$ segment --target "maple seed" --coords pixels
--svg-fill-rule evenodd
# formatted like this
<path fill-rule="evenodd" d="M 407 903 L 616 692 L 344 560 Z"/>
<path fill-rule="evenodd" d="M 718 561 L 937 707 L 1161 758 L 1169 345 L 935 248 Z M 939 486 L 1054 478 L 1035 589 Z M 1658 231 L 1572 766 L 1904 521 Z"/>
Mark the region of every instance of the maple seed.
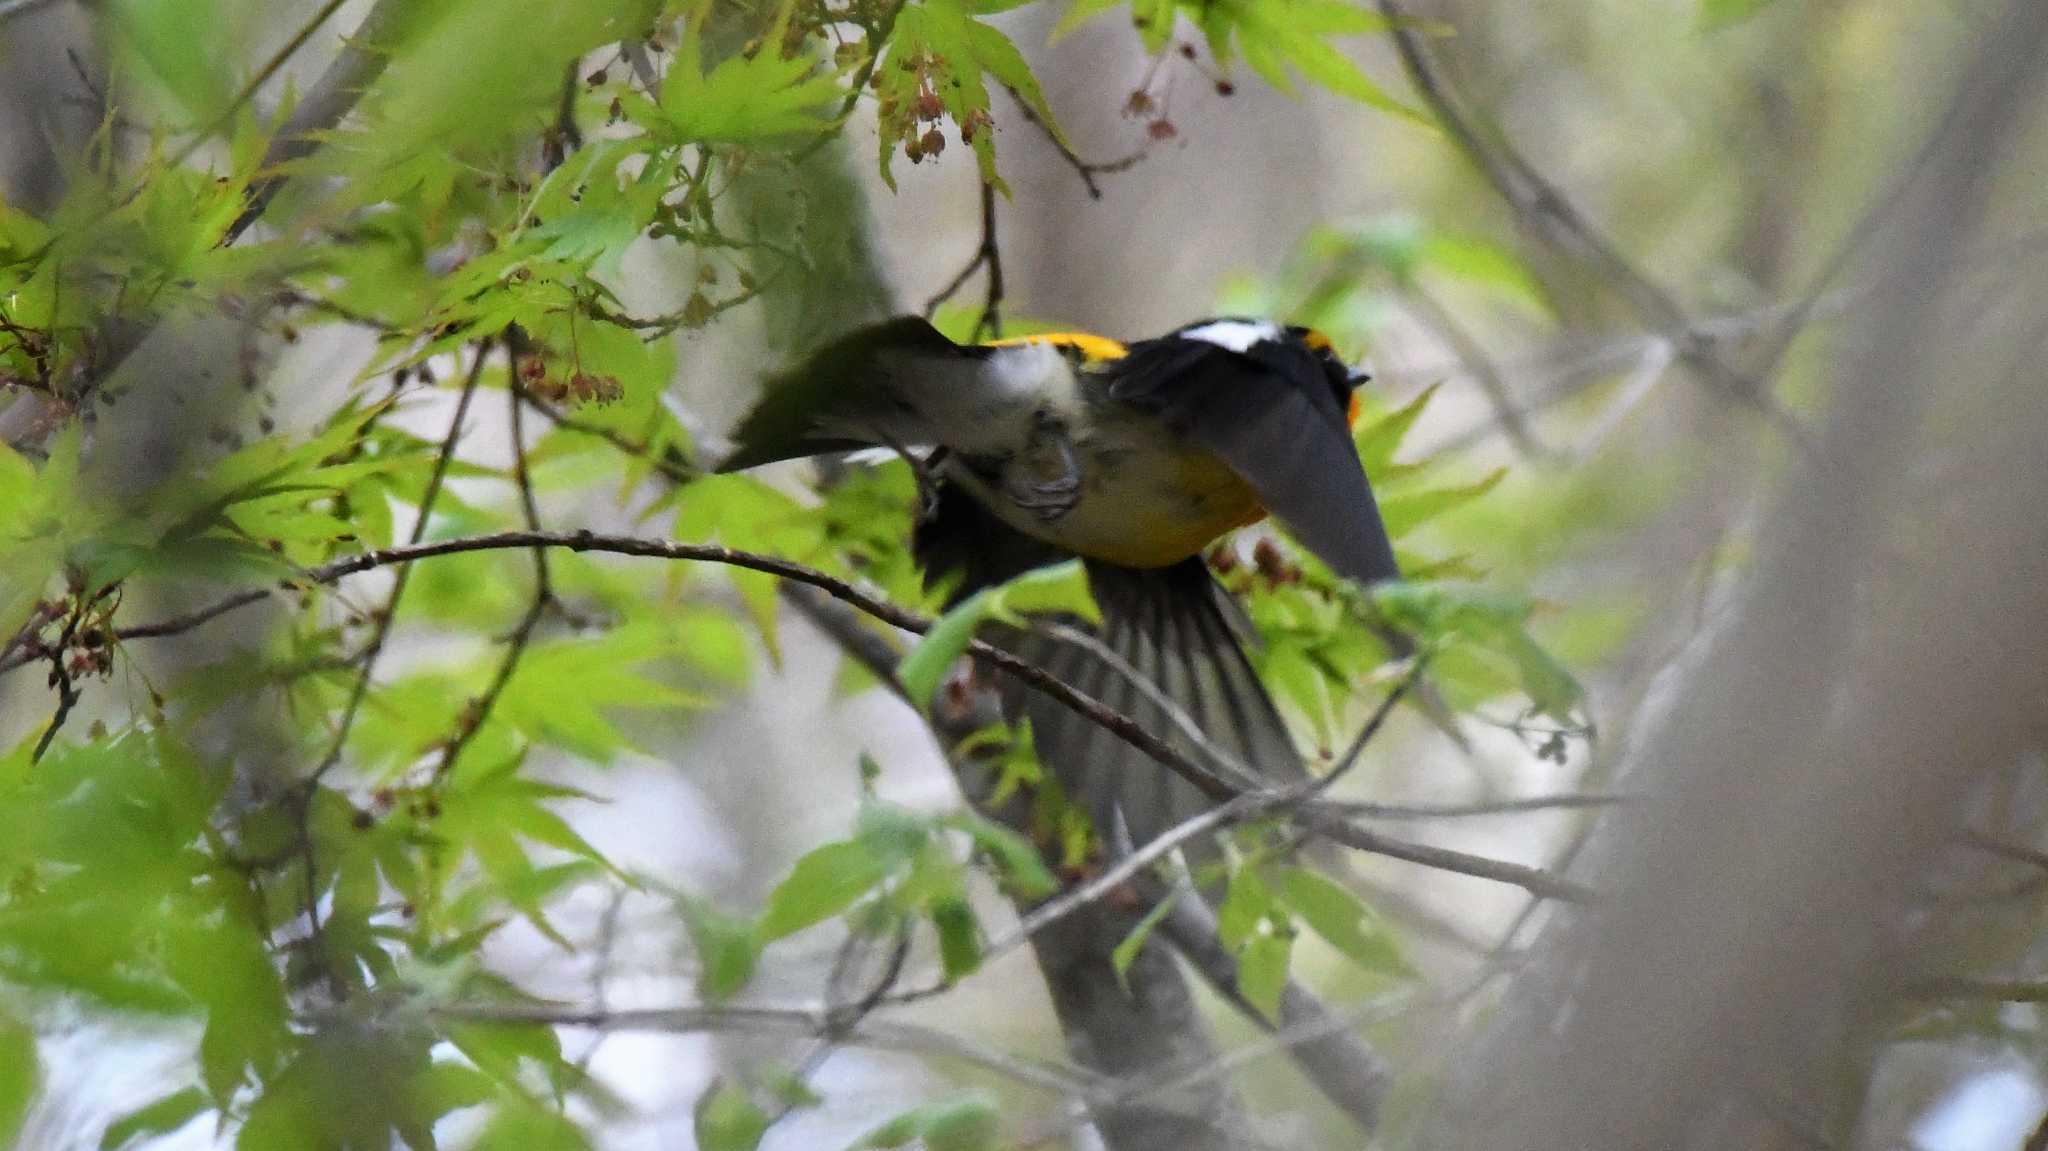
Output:
<path fill-rule="evenodd" d="M 1234 83 L 1226 79 L 1219 79 L 1214 87 L 1218 96 L 1227 97 L 1234 95 L 1236 88 Z"/>
<path fill-rule="evenodd" d="M 1150 138 L 1155 141 L 1165 141 L 1175 138 L 1178 134 L 1177 129 L 1169 119 L 1161 118 L 1148 123 L 1147 132 Z"/>
<path fill-rule="evenodd" d="M 1124 114 L 1128 117 L 1137 118 L 1149 114 L 1155 107 L 1154 101 L 1147 91 L 1141 88 L 1132 91 L 1124 106 Z"/>
<path fill-rule="evenodd" d="M 602 67 L 597 70 L 588 78 L 587 83 L 592 87 L 603 85 L 608 81 L 608 70 Z"/>
<path fill-rule="evenodd" d="M 1195 59 L 1197 54 L 1196 50 L 1192 44 L 1185 42 L 1179 45 L 1179 53 L 1183 58 L 1191 61 Z"/>
<path fill-rule="evenodd" d="M 941 132 L 936 126 L 926 131 L 921 141 L 921 148 L 928 155 L 936 156 L 942 153 L 945 147 L 945 141 Z"/>
<path fill-rule="evenodd" d="M 1281 551 L 1270 539 L 1261 538 L 1254 547 L 1252 560 L 1259 573 L 1273 583 L 1289 583 L 1294 573 Z"/>
<path fill-rule="evenodd" d="M 937 120 L 944 115 L 944 104 L 931 88 L 924 88 L 918 92 L 916 110 L 918 120 Z"/>

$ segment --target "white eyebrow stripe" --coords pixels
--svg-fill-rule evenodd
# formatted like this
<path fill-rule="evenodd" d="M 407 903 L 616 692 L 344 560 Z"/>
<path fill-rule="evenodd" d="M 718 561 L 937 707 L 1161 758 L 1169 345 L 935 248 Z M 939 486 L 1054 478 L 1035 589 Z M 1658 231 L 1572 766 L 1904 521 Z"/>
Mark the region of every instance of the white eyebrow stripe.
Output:
<path fill-rule="evenodd" d="M 1276 340 L 1280 337 L 1280 328 L 1274 323 L 1237 320 L 1218 320 L 1180 332 L 1183 338 L 1209 343 L 1241 355 L 1258 343 Z"/>

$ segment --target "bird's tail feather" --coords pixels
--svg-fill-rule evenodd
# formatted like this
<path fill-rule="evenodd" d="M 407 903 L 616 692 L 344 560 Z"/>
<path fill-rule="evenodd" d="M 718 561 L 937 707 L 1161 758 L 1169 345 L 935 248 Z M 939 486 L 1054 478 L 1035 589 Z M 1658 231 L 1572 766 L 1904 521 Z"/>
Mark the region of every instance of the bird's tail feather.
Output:
<path fill-rule="evenodd" d="M 1071 617 L 1054 621 L 1093 635 L 1093 644 L 1035 630 L 995 628 L 988 638 L 1160 735 L 1186 757 L 1228 776 L 1233 765 L 1251 770 L 1241 784 L 1284 783 L 1304 779 L 1307 769 L 1283 720 L 1247 657 L 1250 623 L 1197 557 L 1160 569 L 1134 569 L 1087 561 L 1087 574 L 1102 618 L 1099 629 Z M 1216 801 L 1116 736 L 1020 682 L 1006 679 L 1001 687 L 1007 715 L 1030 721 L 1039 757 L 1108 843 L 1137 845 L 1214 806 Z M 941 484 L 932 513 L 919 528 L 914 547 L 930 578 L 960 577 L 952 593 L 956 599 L 1067 556 L 1014 530 L 955 485 Z M 1163 695 L 1202 739 L 1198 746 L 1158 697 Z"/>

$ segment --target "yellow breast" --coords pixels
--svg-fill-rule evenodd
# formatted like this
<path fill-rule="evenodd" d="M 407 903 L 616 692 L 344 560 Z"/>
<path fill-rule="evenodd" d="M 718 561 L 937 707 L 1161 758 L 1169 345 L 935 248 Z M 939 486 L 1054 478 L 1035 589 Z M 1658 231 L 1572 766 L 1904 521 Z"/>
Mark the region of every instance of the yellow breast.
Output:
<path fill-rule="evenodd" d="M 1221 535 L 1264 518 L 1265 512 L 1253 491 L 1225 464 L 1205 452 L 1188 452 L 1169 458 L 1163 483 L 1141 472 L 1109 483 L 1102 492 L 1090 492 L 1070 516 L 1054 527 L 1066 546 L 1077 553 L 1125 566 L 1143 568 L 1167 566 L 1200 553 Z"/>
<path fill-rule="evenodd" d="M 1266 512 L 1251 488 L 1224 462 L 1208 452 L 1171 440 L 1163 426 L 1142 419 L 1098 428 L 1081 446 L 1083 489 L 1075 507 L 1049 524 L 1018 508 L 998 506 L 998 513 L 1015 527 L 1076 554 L 1130 567 L 1150 568 L 1170 565 L 1199 553 L 1222 534 L 1262 519 Z"/>

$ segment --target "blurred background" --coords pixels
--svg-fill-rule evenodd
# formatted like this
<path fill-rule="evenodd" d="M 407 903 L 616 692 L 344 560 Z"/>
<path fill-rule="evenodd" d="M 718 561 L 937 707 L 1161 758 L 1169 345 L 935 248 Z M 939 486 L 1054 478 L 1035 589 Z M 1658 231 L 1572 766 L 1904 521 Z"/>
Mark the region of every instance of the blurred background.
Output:
<path fill-rule="evenodd" d="M 1122 7 L 1070 28 L 1061 5 L 1031 4 L 990 17 L 1024 51 L 1067 144 L 998 89 L 991 100 L 1001 194 L 989 217 L 969 147 L 877 172 L 874 101 L 859 103 L 788 242 L 833 251 L 806 281 L 674 333 L 664 406 L 708 454 L 772 370 L 823 328 L 927 307 L 994 238 L 1004 318 L 1139 338 L 1223 312 L 1312 319 L 1370 371 L 1380 412 L 1431 395 L 1400 456 L 1450 483 L 1497 482 L 1423 528 L 1414 546 L 1478 587 L 1535 598 L 1534 634 L 1585 684 L 1592 735 L 1560 744 L 1511 697 L 1475 706 L 1464 751 L 1405 714 L 1333 798 L 1390 805 L 1374 822 L 1392 835 L 1566 874 L 1605 893 L 1597 912 L 1564 911 L 1512 885 L 1378 857 L 1348 864 L 1418 976 L 1397 988 L 1324 948 L 1297 950 L 1294 972 L 1336 1006 L 1373 1013 L 1363 1031 L 1394 1067 L 1392 1146 L 1821 1147 L 1963 1151 L 2048 1148 L 2048 1045 L 2044 1047 L 2048 666 L 2037 608 L 2048 608 L 2048 393 L 2039 355 L 2048 317 L 2048 142 L 2034 1 L 1750 0 L 1417 1 L 1421 72 L 1387 29 L 1333 40 L 1399 109 L 1219 65 L 1190 19 L 1152 53 Z M 755 908 L 807 850 L 849 832 L 868 755 L 881 797 L 925 813 L 961 807 L 956 781 L 919 713 L 848 672 L 839 644 L 785 605 L 772 655 L 735 590 L 707 577 L 678 596 L 698 642 L 745 659 L 663 663 L 655 678 L 701 702 L 615 713 L 633 748 L 600 767 L 543 749 L 539 771 L 604 797 L 563 814 L 642 888 L 593 883 L 564 892 L 551 917 L 568 948 L 515 921 L 483 945 L 485 966 L 541 997 L 619 1009 L 691 1002 L 702 966 L 671 892 Z M 332 409 L 379 353 L 373 331 L 330 321 L 287 344 L 221 316 L 187 315 L 151 336 L 148 392 L 98 415 L 95 450 L 125 461 L 120 481 L 142 492 L 238 437 Z M 0 197 L 32 215 L 60 202 L 131 58 L 117 30 L 129 4 L 0 3 Z M 43 995 L 32 1002 L 44 1068 L 21 1148 L 100 1147 L 110 1121 L 185 1083 L 202 1028 Z M 564 1030 L 564 1043 L 612 1099 L 576 1114 L 605 1149 L 691 1147 L 705 1091 L 745 1067 L 804 1056 L 803 1035 Z M 901 1051 L 837 1050 L 815 1072 L 818 1103 L 775 1125 L 763 1147 L 842 1147 L 910 1102 L 974 1084 L 998 1093 L 1008 1138 L 1094 1147 L 1071 1102 L 911 1041 Z M 1039 965 L 1020 948 L 943 996 L 887 1011 L 887 1019 L 1029 1058 L 1065 1057 Z M 1197 994 L 1219 1051 L 1252 1051 L 1234 1077 L 1267 1147 L 1361 1146 L 1366 1139 L 1225 1001 Z M 706 281 L 689 250 L 643 239 L 606 282 L 635 314 L 682 309 Z M 266 607 L 148 648 L 148 678 L 167 684 L 255 644 L 283 615 Z M 228 5 L 212 68 L 243 77 L 305 23 L 314 3 Z M 541 486 L 550 525 L 659 533 L 628 484 Z M 837 927 L 782 943 L 747 993 L 764 1001 L 814 1000 L 840 953 Z M 424 625 L 395 628 L 381 668 L 392 677 L 490 641 Z M 36 733 L 52 706 L 35 668 L 7 679 L 0 723 L 9 746 Z M 514 432 L 501 403 L 478 404 L 460 458 L 505 468 Z M 308 89 L 341 48 L 332 32 L 310 40 L 261 92 Z M 438 440 L 459 398 L 447 385 L 421 392 L 392 422 Z M 282 740 L 257 705 L 228 708 L 214 737 L 244 747 Z M 456 473 L 449 495 L 509 515 L 503 483 Z M 201 1118 L 146 1145 L 202 1149 L 234 1138 Z M 412 595 L 453 603 L 477 588 L 422 568 Z M 117 722 L 133 701 L 99 691 L 73 723 Z M 1015 922 L 1010 905 L 985 883 L 974 895 L 989 932 Z M 944 308 L 979 309 L 988 290 L 984 265 Z M 391 577 L 373 572 L 347 585 L 355 604 L 377 603 Z M 444 385 L 465 370 L 458 353 L 427 361 Z M 354 28 L 371 6 L 350 0 L 328 28 Z M 0 412 L 12 439 L 32 429 L 28 408 Z M 770 482 L 800 492 L 810 473 L 790 467 Z M 583 71 L 630 65 L 605 49 Z"/>

